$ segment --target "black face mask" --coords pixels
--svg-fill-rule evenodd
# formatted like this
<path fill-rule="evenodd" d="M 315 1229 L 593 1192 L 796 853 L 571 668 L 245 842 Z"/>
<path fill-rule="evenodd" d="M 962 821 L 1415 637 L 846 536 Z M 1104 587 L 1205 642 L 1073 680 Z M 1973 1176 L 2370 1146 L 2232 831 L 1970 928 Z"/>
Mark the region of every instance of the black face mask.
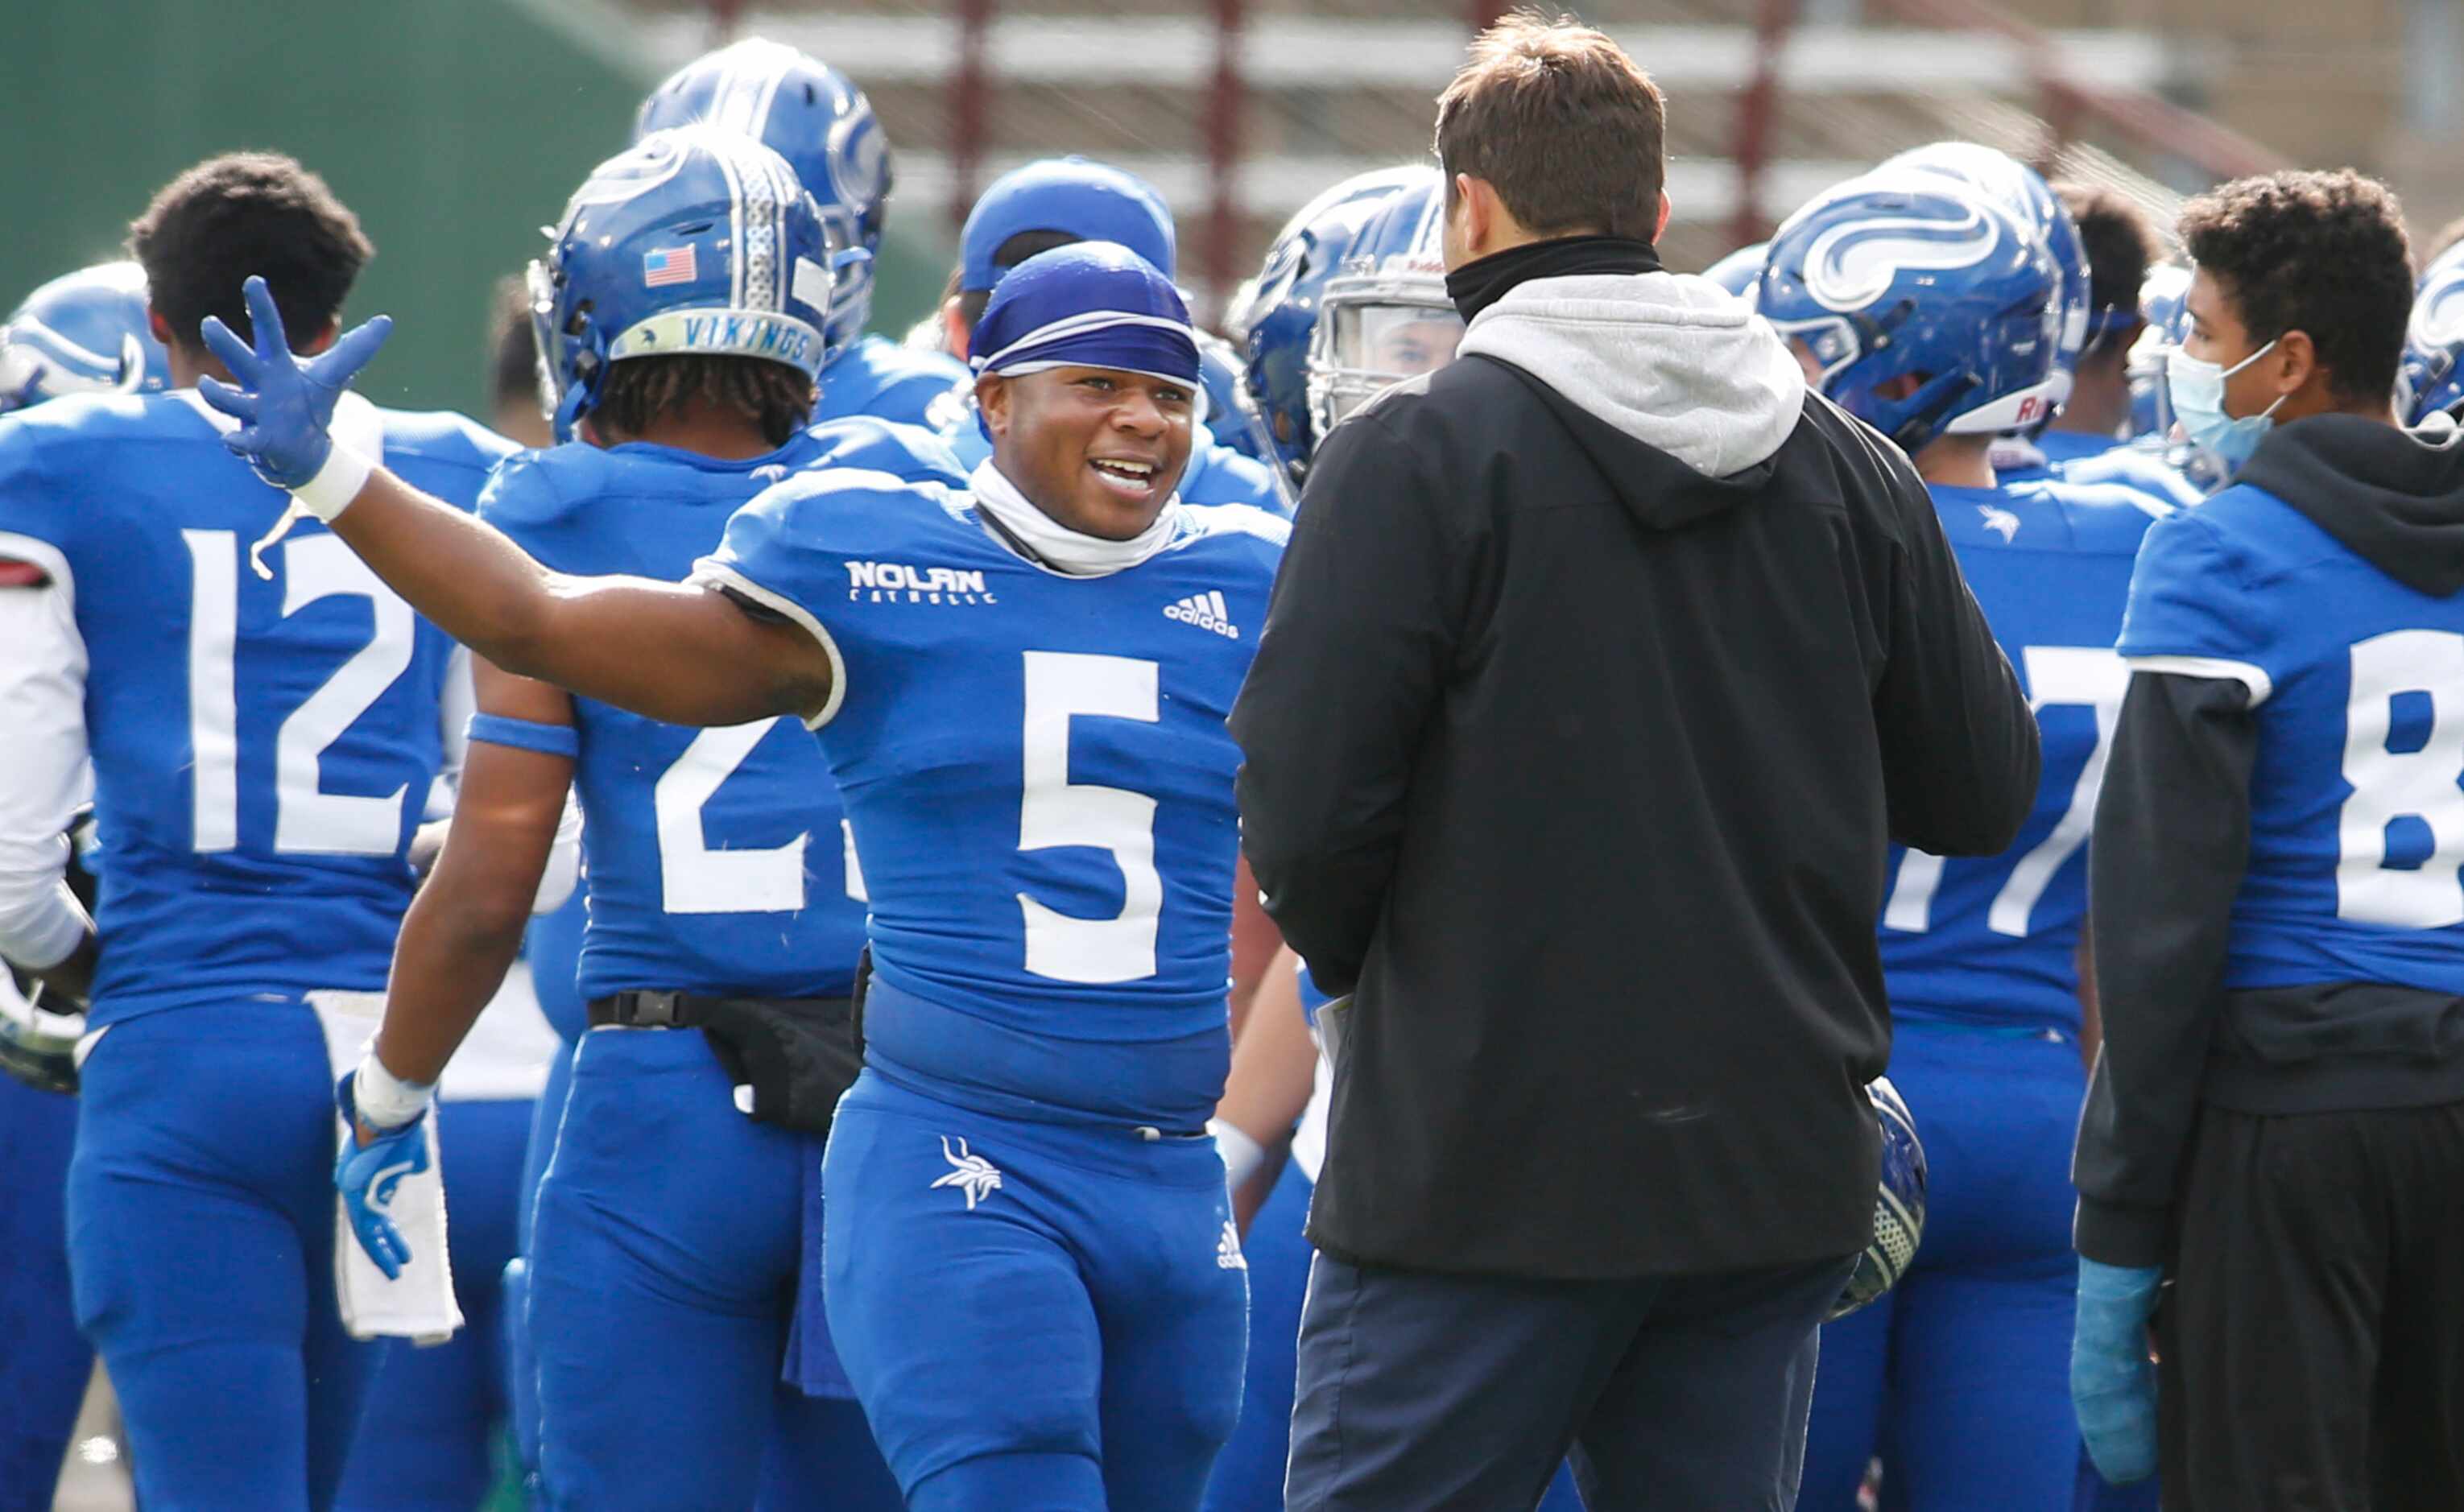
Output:
<path fill-rule="evenodd" d="M 1609 235 L 1580 235 L 1535 242 L 1500 252 L 1459 268 L 1446 276 L 1447 295 L 1467 323 L 1518 284 L 1531 279 L 1586 274 L 1637 274 L 1661 271 L 1661 264 L 1651 242 Z"/>

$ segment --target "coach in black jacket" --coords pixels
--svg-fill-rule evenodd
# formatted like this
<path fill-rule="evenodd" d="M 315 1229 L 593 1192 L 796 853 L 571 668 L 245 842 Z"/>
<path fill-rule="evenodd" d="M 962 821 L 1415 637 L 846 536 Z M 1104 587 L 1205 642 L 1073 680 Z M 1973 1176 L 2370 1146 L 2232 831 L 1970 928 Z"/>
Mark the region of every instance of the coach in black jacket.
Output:
<path fill-rule="evenodd" d="M 1793 1504 L 1814 1330 L 1872 1229 L 1879 1142 L 1863 1085 L 1883 1070 L 1890 1038 L 1875 932 L 1891 840 L 1947 855 L 2007 846 L 2035 794 L 2036 727 L 1903 456 L 1808 388 L 1789 347 L 1715 285 L 1661 272 L 1649 240 L 1664 222 L 1659 91 L 1598 32 L 1512 17 L 1484 35 L 1439 107 L 1451 291 L 1471 324 L 1455 364 L 1392 390 L 1333 431 L 1315 460 L 1254 667 L 1235 711 L 1244 845 L 1272 914 L 1328 992 L 1352 993 L 1309 1234 L 1322 1252 L 1304 1323 L 1289 1507 L 1528 1507 L 1573 1439 L 1589 1504 L 1725 1511 Z"/>

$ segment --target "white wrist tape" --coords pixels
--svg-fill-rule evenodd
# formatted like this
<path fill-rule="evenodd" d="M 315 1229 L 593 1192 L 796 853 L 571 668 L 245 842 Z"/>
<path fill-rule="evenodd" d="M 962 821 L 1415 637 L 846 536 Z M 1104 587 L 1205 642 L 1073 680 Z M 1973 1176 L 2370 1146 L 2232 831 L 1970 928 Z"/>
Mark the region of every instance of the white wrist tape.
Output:
<path fill-rule="evenodd" d="M 330 523 L 355 499 L 374 469 L 371 462 L 337 440 L 318 471 L 310 480 L 289 491 L 301 507 L 320 520 Z"/>
<path fill-rule="evenodd" d="M 416 1119 L 428 1107 L 434 1093 L 434 1085 L 403 1082 L 385 1067 L 371 1044 L 361 1061 L 353 1080 L 353 1094 L 360 1119 L 374 1129 L 394 1129 Z"/>
<path fill-rule="evenodd" d="M 1219 1117 L 1208 1121 L 1208 1129 L 1215 1137 L 1220 1154 L 1226 1169 L 1227 1184 L 1237 1192 L 1264 1163 L 1265 1151 L 1260 1143 L 1228 1120 Z"/>

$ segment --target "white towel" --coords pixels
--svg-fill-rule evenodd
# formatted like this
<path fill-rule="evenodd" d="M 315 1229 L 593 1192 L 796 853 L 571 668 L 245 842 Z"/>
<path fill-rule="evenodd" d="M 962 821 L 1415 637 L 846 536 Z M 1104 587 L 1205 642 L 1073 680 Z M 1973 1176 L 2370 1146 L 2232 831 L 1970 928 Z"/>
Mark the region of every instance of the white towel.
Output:
<path fill-rule="evenodd" d="M 411 1256 L 398 1278 L 388 1280 L 362 1249 L 351 1230 L 340 1193 L 336 1197 L 336 1265 L 339 1310 L 347 1331 L 355 1338 L 402 1337 L 425 1346 L 447 1342 L 463 1325 L 451 1280 L 436 1116 L 432 1110 L 423 1123 L 429 1164 L 426 1171 L 402 1177 L 386 1213 L 399 1229 Z M 323 1027 L 336 1078 L 356 1067 L 383 1015 L 383 993 L 328 990 L 305 995 Z M 337 1113 L 338 1140 L 356 1137 Z"/>

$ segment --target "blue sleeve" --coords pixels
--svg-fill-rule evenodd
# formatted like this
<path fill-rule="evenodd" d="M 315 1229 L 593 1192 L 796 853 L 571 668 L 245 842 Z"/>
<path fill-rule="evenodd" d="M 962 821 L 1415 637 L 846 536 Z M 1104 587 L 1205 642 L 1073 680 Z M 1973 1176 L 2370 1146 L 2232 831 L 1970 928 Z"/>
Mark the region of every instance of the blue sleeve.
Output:
<path fill-rule="evenodd" d="M 695 563 L 692 581 L 714 585 L 802 626 L 822 646 L 831 664 L 834 683 L 827 706 L 807 723 L 816 729 L 834 717 L 847 690 L 847 668 L 840 639 L 856 628 L 841 611 L 849 601 L 850 565 L 896 549 L 885 535 L 901 510 L 936 505 L 920 500 L 915 489 L 891 473 L 833 467 L 802 472 L 764 491 L 731 515 L 718 550 Z"/>
<path fill-rule="evenodd" d="M 29 418 L 0 420 L 0 537 L 16 537 L 31 544 L 12 550 L 8 539 L 0 538 L 0 559 L 35 559 L 55 552 L 74 569 L 77 548 L 75 524 L 84 512 L 78 507 L 73 471 L 62 476 L 51 467 L 47 444 L 55 430 Z M 48 570 L 52 563 L 36 560 Z"/>
<path fill-rule="evenodd" d="M 2194 657 L 2255 665 L 2268 670 L 2273 636 L 2268 606 L 2248 585 L 2240 556 L 2212 521 L 2208 507 L 2178 513 L 2149 527 L 2137 556 L 2118 650 L 2126 658 Z"/>
<path fill-rule="evenodd" d="M 1250 505 L 1287 519 L 1291 512 L 1269 469 L 1245 455 L 1218 442 L 1210 446 L 1206 458 L 1206 503 L 1238 503 Z"/>
<path fill-rule="evenodd" d="M 842 469 L 878 472 L 901 483 L 938 482 L 962 487 L 966 471 L 943 436 L 922 427 L 867 415 L 836 421 L 814 427 L 809 434 L 820 449 L 804 466 L 804 471 Z"/>

